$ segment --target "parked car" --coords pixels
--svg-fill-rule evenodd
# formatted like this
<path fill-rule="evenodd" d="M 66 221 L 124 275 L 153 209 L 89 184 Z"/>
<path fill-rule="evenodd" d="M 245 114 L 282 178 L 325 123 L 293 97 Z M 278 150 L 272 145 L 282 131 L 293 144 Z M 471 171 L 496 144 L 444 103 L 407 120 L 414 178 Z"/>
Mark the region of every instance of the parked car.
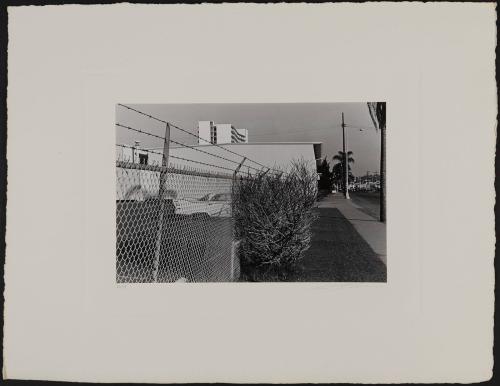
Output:
<path fill-rule="evenodd" d="M 167 204 L 168 213 L 173 213 L 181 215 L 191 215 L 202 218 L 213 217 L 231 217 L 231 193 L 209 193 L 200 198 L 186 197 L 180 197 L 177 191 L 172 189 L 168 189 L 164 191 L 163 197 Z M 153 194 L 149 194 L 146 192 L 140 192 L 143 194 L 139 197 L 137 193 L 133 198 L 136 201 L 145 201 L 150 203 L 158 200 L 158 196 Z"/>
<path fill-rule="evenodd" d="M 231 217 L 231 193 L 209 193 L 198 199 L 190 197 L 179 197 L 176 191 L 169 190 L 165 197 L 167 200 L 171 201 L 175 207 L 175 213 L 182 215 L 191 215 L 202 218 L 213 217 Z"/>
<path fill-rule="evenodd" d="M 213 217 L 231 217 L 231 193 L 209 193 L 200 198 L 197 202 L 202 206 L 197 206 L 196 211 L 206 213 Z"/>

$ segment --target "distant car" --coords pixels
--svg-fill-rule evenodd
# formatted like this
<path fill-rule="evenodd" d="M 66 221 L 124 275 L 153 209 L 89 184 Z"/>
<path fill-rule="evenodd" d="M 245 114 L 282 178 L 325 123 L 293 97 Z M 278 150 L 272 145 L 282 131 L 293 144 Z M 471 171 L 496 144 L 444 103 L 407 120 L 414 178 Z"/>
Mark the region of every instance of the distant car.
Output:
<path fill-rule="evenodd" d="M 231 217 L 231 193 L 209 193 L 199 199 L 198 202 L 202 204 L 201 208 L 197 206 L 197 211 L 208 213 L 212 217 Z M 198 210 L 202 208 L 204 210 Z"/>
<path fill-rule="evenodd" d="M 231 193 L 209 193 L 200 198 L 186 197 L 179 197 L 178 192 L 172 189 L 164 190 L 163 198 L 167 204 L 167 209 L 169 213 L 173 213 L 181 215 L 192 215 L 195 217 L 203 218 L 212 217 L 231 217 Z M 137 201 L 153 202 L 158 201 L 158 196 L 156 195 L 141 192 L 141 198 L 135 195 L 134 199 Z"/>
<path fill-rule="evenodd" d="M 195 217 L 203 218 L 214 217 L 231 217 L 231 193 L 214 193 L 208 194 L 198 199 L 190 197 L 179 197 L 176 191 L 169 191 L 165 197 L 168 201 L 172 201 L 175 207 L 175 214 L 184 215 L 192 215 Z"/>

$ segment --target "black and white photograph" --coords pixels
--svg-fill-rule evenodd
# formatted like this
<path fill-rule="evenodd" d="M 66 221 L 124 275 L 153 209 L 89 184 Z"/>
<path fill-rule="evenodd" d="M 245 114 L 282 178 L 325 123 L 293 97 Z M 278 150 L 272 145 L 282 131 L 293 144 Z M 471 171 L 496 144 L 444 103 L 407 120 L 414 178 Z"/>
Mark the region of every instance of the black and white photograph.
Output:
<path fill-rule="evenodd" d="M 490 380 L 494 372 L 495 244 L 495 186 L 498 104 L 496 79 L 497 9 L 493 2 L 458 2 L 187 3 L 21 4 L 6 0 L 3 14 L 7 102 L 4 106 L 6 187 L 3 350 L 2 377 L 7 380 L 131 384 L 333 384 L 476 383 Z"/>
<path fill-rule="evenodd" d="M 386 175 L 385 160 L 386 102 L 360 102 L 355 103 L 171 104 L 116 104 L 116 279 L 117 283 L 266 282 L 387 282 L 386 225 Z"/>

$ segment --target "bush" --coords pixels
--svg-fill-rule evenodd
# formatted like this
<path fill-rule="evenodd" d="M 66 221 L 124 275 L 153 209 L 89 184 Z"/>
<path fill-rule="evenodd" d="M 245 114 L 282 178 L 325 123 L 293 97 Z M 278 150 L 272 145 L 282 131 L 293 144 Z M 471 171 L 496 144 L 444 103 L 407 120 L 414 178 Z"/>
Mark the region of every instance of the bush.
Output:
<path fill-rule="evenodd" d="M 278 173 L 274 174 L 261 172 L 254 176 L 238 179 L 235 185 L 233 203 L 233 213 L 235 220 L 236 237 L 241 240 L 240 249 L 240 259 L 242 279 L 251 281 L 274 280 L 284 280 L 287 276 L 292 274 L 296 265 L 310 245 L 311 237 L 311 225 L 315 218 L 313 209 L 317 193 L 317 184 L 316 173 L 307 168 L 305 161 L 295 161 L 288 173 Z"/>

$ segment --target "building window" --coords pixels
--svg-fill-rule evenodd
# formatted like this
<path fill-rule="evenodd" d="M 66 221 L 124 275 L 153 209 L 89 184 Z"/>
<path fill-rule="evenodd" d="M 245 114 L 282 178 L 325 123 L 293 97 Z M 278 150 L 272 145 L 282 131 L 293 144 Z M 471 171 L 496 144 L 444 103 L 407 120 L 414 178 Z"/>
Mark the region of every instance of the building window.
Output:
<path fill-rule="evenodd" d="M 213 144 L 217 143 L 217 133 L 216 128 L 215 126 L 211 126 L 210 132 L 211 134 L 210 142 Z"/>
<path fill-rule="evenodd" d="M 139 154 L 139 163 L 145 165 L 149 164 L 148 163 L 148 154 Z"/>
<path fill-rule="evenodd" d="M 233 127 L 232 128 L 231 133 L 232 143 L 239 143 L 246 142 L 246 135 L 239 132 L 238 131 L 238 130 Z"/>

